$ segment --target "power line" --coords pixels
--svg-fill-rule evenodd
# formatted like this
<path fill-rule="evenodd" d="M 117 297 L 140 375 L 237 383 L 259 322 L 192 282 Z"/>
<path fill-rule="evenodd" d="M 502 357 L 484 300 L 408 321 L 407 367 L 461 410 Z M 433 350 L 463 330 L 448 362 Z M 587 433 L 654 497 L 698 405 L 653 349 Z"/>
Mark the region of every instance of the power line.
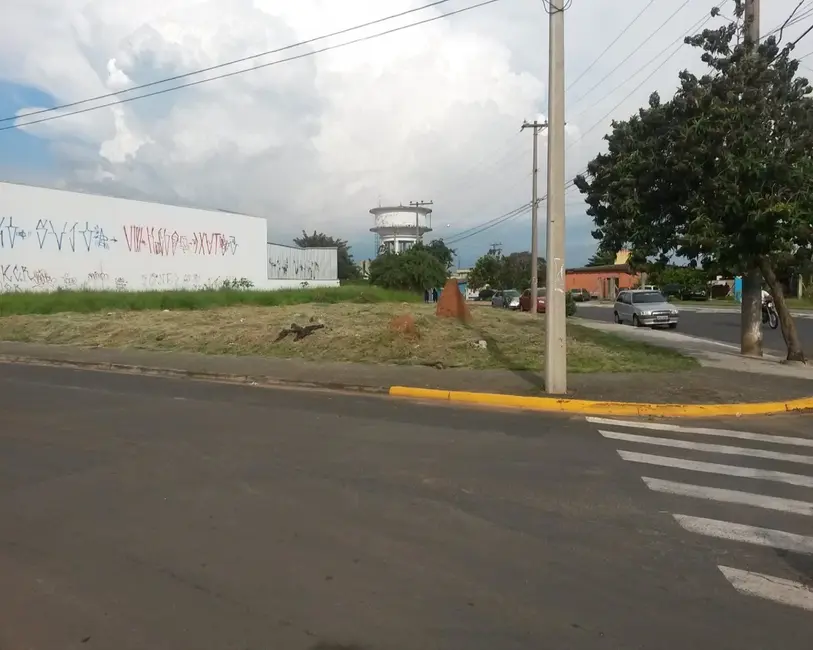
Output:
<path fill-rule="evenodd" d="M 125 97 L 115 101 L 17 124 L 0 128 L 0 132 L 76 115 L 163 94 L 225 78 L 301 59 L 362 42 L 367 41 L 446 18 L 499 2 L 501 0 L 483 0 L 476 4 L 433 17 L 352 40 L 266 63 L 210 77 L 131 97 Z M 43 112 L 50 112 L 94 101 L 93 98 L 82 101 L 33 112 L 20 116 L 4 118 L 0 121 L 17 120 Z M 170 78 L 141 86 L 116 92 L 102 97 L 111 97 L 140 88 L 167 82 Z M 412 10 L 386 18 L 378 19 L 378 23 L 418 10 Z M 373 22 L 361 26 L 335 33 L 340 34 L 377 23 Z M 312 42 L 316 39 L 281 48 L 288 49 Z M 202 70 L 175 77 L 173 79 L 201 73 Z M 232 63 L 223 63 L 219 67 L 230 65 Z M 318 38 L 323 40 L 331 35 Z M 434 4 L 441 4 L 440 0 Z"/>
<path fill-rule="evenodd" d="M 650 0 L 639 12 L 633 19 L 599 55 L 589 64 L 575 80 L 571 82 L 565 91 L 568 91 L 582 79 L 602 58 L 629 30 L 656 0 Z"/>
<path fill-rule="evenodd" d="M 631 58 L 640 51 L 642 47 L 659 33 L 666 25 L 670 23 L 675 16 L 688 5 L 691 0 L 684 0 L 683 4 L 678 7 L 661 25 L 651 32 L 647 38 L 643 41 L 607 74 L 587 91 L 571 103 L 571 105 L 577 104 L 599 87 Z M 661 51 L 661 54 L 674 44 L 677 40 L 681 40 L 685 36 L 681 36 Z M 724 0 L 719 6 L 721 6 L 728 0 Z M 632 76 L 637 75 L 642 68 Z M 630 78 L 620 84 L 626 83 Z"/>
<path fill-rule="evenodd" d="M 203 68 L 124 89 L 73 102 L 29 112 L 18 116 L 2 118 L 0 122 L 4 122 L 75 107 L 80 105 L 113 97 L 162 84 L 187 78 L 207 72 L 242 63 L 310 44 L 385 22 L 446 3 L 451 0 L 437 0 L 429 4 L 371 21 L 365 23 L 293 44 Z"/>
<path fill-rule="evenodd" d="M 680 43 L 674 50 L 631 91 L 618 103 L 592 126 L 581 134 L 581 136 L 570 144 L 567 149 L 569 149 L 580 141 L 590 132 L 602 124 L 607 117 L 608 117 L 658 72 L 667 62 L 673 58 L 682 47 L 684 43 Z M 606 95 L 605 98 L 610 96 L 613 92 L 624 85 L 651 64 L 652 60 L 648 62 Z M 696 23 L 689 31 L 690 33 L 706 24 L 713 17 L 709 14 L 706 18 Z M 684 34 L 673 41 L 659 54 L 662 55 L 669 48 L 685 38 Z M 576 117 L 583 115 L 586 110 L 578 114 Z M 723 2 L 718 6 L 722 6 Z"/>
<path fill-rule="evenodd" d="M 474 226 L 444 239 L 448 243 L 456 243 L 464 240 L 489 228 L 504 222 L 515 217 L 530 211 L 531 204 L 528 202 L 501 215 L 485 222 Z"/>
<path fill-rule="evenodd" d="M 800 15 L 795 15 L 805 2 L 801 0 L 783 23 L 770 31 L 760 38 L 762 42 L 774 34 L 779 33 L 779 40 L 781 41 L 783 30 L 788 27 L 797 24 L 809 16 L 813 15 L 813 1 L 808 1 L 809 8 L 805 9 Z"/>

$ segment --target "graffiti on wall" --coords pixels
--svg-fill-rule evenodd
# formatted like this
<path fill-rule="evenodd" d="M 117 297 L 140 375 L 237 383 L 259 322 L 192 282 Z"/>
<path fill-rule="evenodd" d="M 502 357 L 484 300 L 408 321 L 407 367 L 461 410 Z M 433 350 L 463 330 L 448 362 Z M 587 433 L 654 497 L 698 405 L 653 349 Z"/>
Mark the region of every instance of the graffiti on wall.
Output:
<path fill-rule="evenodd" d="M 109 250 L 111 243 L 115 243 L 117 239 L 106 235 L 102 227 L 87 221 L 61 221 L 49 219 L 39 219 L 29 227 L 16 221 L 11 217 L 0 217 L 0 249 L 15 249 L 24 245 L 35 246 L 40 250 L 50 250 L 75 252 L 80 251 L 90 252 L 94 249 Z"/>
<path fill-rule="evenodd" d="M 216 255 L 235 255 L 238 247 L 236 237 L 216 232 L 197 232 L 187 235 L 164 228 L 131 225 L 123 226 L 126 245 L 130 252 L 151 254 L 161 256 L 172 256 L 180 254 L 189 254 L 209 256 Z"/>
<path fill-rule="evenodd" d="M 108 250 L 120 240 L 106 232 L 102 226 L 88 221 L 62 221 L 51 219 L 38 219 L 34 224 L 22 224 L 15 221 L 14 217 L 0 217 L 0 249 L 15 249 L 24 245 L 34 246 L 43 251 L 74 252 L 90 252 L 94 250 Z M 217 232 L 194 232 L 189 235 L 163 228 L 123 225 L 124 242 L 129 252 L 168 256 L 187 254 L 206 256 L 223 256 L 236 254 L 239 245 L 235 236 Z"/>

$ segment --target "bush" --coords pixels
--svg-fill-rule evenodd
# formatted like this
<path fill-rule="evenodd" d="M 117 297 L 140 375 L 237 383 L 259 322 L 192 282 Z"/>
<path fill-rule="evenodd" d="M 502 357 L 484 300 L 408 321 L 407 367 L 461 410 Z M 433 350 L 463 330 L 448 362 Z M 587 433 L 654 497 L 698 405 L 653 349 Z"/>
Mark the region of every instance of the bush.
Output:
<path fill-rule="evenodd" d="M 570 317 L 575 315 L 577 309 L 575 299 L 569 290 L 566 294 L 566 316 Z"/>
<path fill-rule="evenodd" d="M 370 263 L 369 274 L 370 283 L 385 289 L 407 291 L 422 292 L 427 289 L 439 288 L 443 286 L 447 278 L 447 270 L 438 259 L 422 247 L 416 247 L 400 253 L 385 252 Z"/>

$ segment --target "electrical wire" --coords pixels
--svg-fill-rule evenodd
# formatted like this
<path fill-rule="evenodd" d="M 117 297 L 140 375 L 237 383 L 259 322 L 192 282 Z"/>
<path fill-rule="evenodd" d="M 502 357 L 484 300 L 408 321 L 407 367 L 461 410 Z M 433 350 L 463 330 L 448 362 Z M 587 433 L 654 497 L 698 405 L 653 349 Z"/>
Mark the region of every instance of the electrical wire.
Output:
<path fill-rule="evenodd" d="M 532 202 L 529 202 L 495 218 L 472 227 L 448 238 L 443 241 L 448 244 L 456 244 L 513 220 L 526 214 L 531 211 L 532 206 Z M 564 187 L 566 192 L 576 184 L 571 180 L 566 182 Z M 546 200 L 548 195 L 546 194 L 536 200 L 539 205 Z"/>
<path fill-rule="evenodd" d="M 781 25 L 779 25 L 761 37 L 759 41 L 763 41 L 775 34 L 779 33 L 778 41 L 781 42 L 783 30 L 788 27 L 797 24 L 808 17 L 813 16 L 813 0 L 808 0 L 809 8 L 805 9 L 801 14 L 796 15 L 797 11 L 801 8 L 805 0 L 801 0 L 792 12 Z"/>
<path fill-rule="evenodd" d="M 108 93 L 85 99 L 25 113 L 26 114 L 10 117 L 0 118 L 0 122 L 4 122 L 55 111 L 62 110 L 121 95 L 127 93 L 186 78 L 264 57 L 307 45 L 379 24 L 446 3 L 452 0 L 437 0 L 432 3 L 334 32 L 282 47 L 270 50 L 181 74 L 138 85 L 118 91 Z"/>
<path fill-rule="evenodd" d="M 655 61 L 657 57 L 662 55 L 671 47 L 679 43 L 679 44 L 666 58 L 629 93 L 605 115 L 597 122 L 586 131 L 584 131 L 580 137 L 569 145 L 568 149 L 580 141 L 589 133 L 596 128 L 650 79 L 670 60 L 679 52 L 683 45 L 684 38 L 703 26 L 712 19 L 711 14 L 707 14 L 705 18 L 699 21 L 692 26 L 686 34 L 680 36 L 674 40 L 655 57 L 651 60 L 647 62 L 608 93 L 604 97 L 593 104 L 595 106 L 611 95 L 617 90 L 633 79 Z M 579 113 L 571 119 L 574 121 L 579 117 L 592 109 L 592 106 Z M 722 6 L 726 0 L 718 6 Z"/>
<path fill-rule="evenodd" d="M 618 64 L 589 89 L 575 100 L 569 103 L 571 106 L 579 103 L 599 87 L 615 72 L 619 69 L 633 56 L 639 52 L 641 48 L 659 33 L 666 25 L 670 23 L 675 16 L 688 5 L 691 0 L 684 0 L 684 2 L 643 41 Z M 661 51 L 661 54 L 674 44 L 676 40 Z M 721 6 L 728 0 L 725 0 L 718 5 Z M 630 78 L 620 84 L 626 83 Z M 682 35 L 678 40 L 684 38 Z M 640 69 L 635 74 L 637 75 Z"/>
<path fill-rule="evenodd" d="M 564 12 L 570 9 L 572 5 L 572 0 L 565 0 L 564 4 L 560 7 L 553 5 L 553 0 L 542 0 L 543 7 L 546 13 L 551 14 L 555 13 Z"/>
<path fill-rule="evenodd" d="M 262 64 L 170 87 L 131 97 L 125 97 L 115 101 L 25 122 L 4 127 L 0 127 L 0 131 L 10 130 L 93 111 L 171 92 L 277 65 L 301 59 L 367 41 L 446 18 L 496 3 L 501 0 L 483 0 L 478 3 L 426 19 L 348 41 Z M 47 112 L 61 110 L 66 106 L 75 106 L 94 101 L 94 98 L 57 107 L 43 109 L 39 112 Z M 24 115 L 4 118 L 0 121 L 18 120 L 39 113 L 35 111 Z M 132 88 L 112 93 L 108 97 L 116 96 L 136 89 Z M 283 48 L 288 49 L 314 41 L 312 40 Z M 169 80 L 162 80 L 147 85 L 155 85 Z M 203 71 L 197 71 L 186 75 L 198 74 Z M 393 18 L 379 19 L 379 22 Z M 221 67 L 230 64 L 225 62 Z M 326 36 L 318 38 L 329 38 Z"/>
<path fill-rule="evenodd" d="M 616 37 L 582 72 L 575 80 L 570 83 L 566 90 L 566 93 L 568 91 L 582 79 L 602 58 L 629 30 L 654 3 L 657 0 L 650 0 L 639 12 L 633 19 Z"/>

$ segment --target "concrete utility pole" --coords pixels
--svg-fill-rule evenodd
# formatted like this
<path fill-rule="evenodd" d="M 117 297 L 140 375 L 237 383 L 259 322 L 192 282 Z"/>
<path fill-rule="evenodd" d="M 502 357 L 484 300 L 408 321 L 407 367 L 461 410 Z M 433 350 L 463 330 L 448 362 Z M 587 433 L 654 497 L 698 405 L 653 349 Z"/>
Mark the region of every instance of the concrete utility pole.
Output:
<path fill-rule="evenodd" d="M 429 206 L 433 205 L 433 201 L 418 201 L 414 202 L 410 202 L 410 206 L 416 207 L 416 216 L 415 227 L 416 243 L 422 242 L 422 236 L 420 232 L 419 221 L 419 212 L 418 208 L 425 206 Z"/>
<path fill-rule="evenodd" d="M 502 245 L 500 241 L 496 243 L 492 243 L 487 254 L 491 255 L 500 256 L 502 252 Z"/>
<path fill-rule="evenodd" d="M 545 388 L 549 394 L 564 394 L 567 390 L 566 307 L 565 284 L 565 93 L 564 72 L 564 28 L 565 0 L 549 0 L 549 96 L 548 119 L 547 220 L 546 329 L 545 354 Z"/>
<path fill-rule="evenodd" d="M 538 285 L 538 182 L 538 134 L 542 129 L 547 127 L 547 122 L 543 123 L 536 121 L 530 123 L 526 121 L 522 126 L 522 130 L 529 128 L 533 129 L 533 151 L 532 174 L 532 231 L 531 235 L 532 239 L 531 254 L 531 289 L 530 312 L 533 314 L 537 313 Z"/>
<path fill-rule="evenodd" d="M 749 265 L 742 278 L 741 314 L 741 354 L 751 356 L 763 356 L 762 308 L 761 291 L 762 279 L 760 270 L 754 265 Z M 744 17 L 746 32 L 746 43 L 749 48 L 757 48 L 760 37 L 760 0 L 745 0 Z"/>

